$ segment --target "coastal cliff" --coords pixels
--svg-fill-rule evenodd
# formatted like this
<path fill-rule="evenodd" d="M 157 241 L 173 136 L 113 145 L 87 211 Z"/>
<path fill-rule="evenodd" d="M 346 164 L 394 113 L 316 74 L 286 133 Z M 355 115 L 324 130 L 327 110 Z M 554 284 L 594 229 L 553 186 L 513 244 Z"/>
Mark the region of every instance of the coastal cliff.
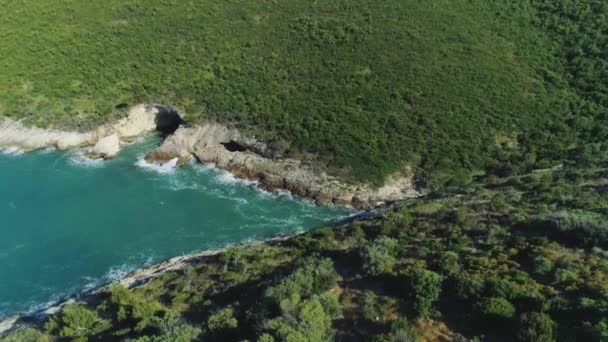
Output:
<path fill-rule="evenodd" d="M 177 113 L 160 106 L 139 104 L 131 108 L 127 116 L 114 123 L 109 123 L 89 132 L 75 132 L 24 126 L 21 122 L 6 118 L 0 121 L 0 148 L 15 148 L 28 151 L 49 147 L 54 147 L 62 150 L 89 146 L 86 156 L 93 158 L 110 158 L 120 152 L 120 141 L 127 141 L 150 131 L 159 130 L 167 136 L 162 145 L 145 157 L 148 162 L 163 164 L 177 158 L 179 165 L 193 158 L 203 163 L 211 163 L 220 169 L 233 173 L 237 177 L 258 182 L 259 186 L 270 191 L 288 191 L 296 195 L 309 198 L 320 204 L 331 204 L 350 205 L 356 208 L 371 208 L 382 204 L 419 196 L 413 184 L 413 173 L 408 167 L 388 178 L 384 185 L 378 188 L 363 183 L 355 184 L 346 182 L 319 169 L 313 163 L 282 157 L 279 151 L 275 151 L 262 142 L 247 136 L 238 130 L 217 123 L 206 123 L 194 126 L 185 125 Z"/>
<path fill-rule="evenodd" d="M 228 171 L 241 178 L 256 181 L 263 188 L 271 191 L 286 190 L 294 194 L 311 199 L 320 204 L 332 204 L 350 205 L 357 208 L 371 208 L 383 203 L 419 196 L 413 185 L 413 173 L 407 168 L 400 173 L 390 177 L 382 187 L 374 188 L 366 184 L 354 184 L 348 183 L 319 170 L 313 165 L 296 159 L 275 157 L 276 153 L 261 142 L 246 136 L 237 130 L 216 123 L 207 123 L 200 126 L 179 128 L 163 142 L 161 146 L 146 157 L 149 162 L 165 163 L 176 158 L 181 164 L 193 157 L 204 163 L 213 163 L 216 167 Z"/>
<path fill-rule="evenodd" d="M 27 127 L 20 122 L 8 118 L 0 119 L 0 148 L 14 148 L 26 151 L 30 151 L 50 147 L 54 147 L 63 150 L 80 147 L 99 145 L 91 149 L 91 154 L 106 157 L 111 157 L 120 151 L 116 146 L 116 138 L 124 140 L 130 140 L 157 128 L 157 116 L 159 112 L 158 108 L 141 104 L 131 108 L 127 116 L 114 123 L 109 123 L 89 132 L 77 132 L 54 129 L 44 129 L 36 127 Z"/>

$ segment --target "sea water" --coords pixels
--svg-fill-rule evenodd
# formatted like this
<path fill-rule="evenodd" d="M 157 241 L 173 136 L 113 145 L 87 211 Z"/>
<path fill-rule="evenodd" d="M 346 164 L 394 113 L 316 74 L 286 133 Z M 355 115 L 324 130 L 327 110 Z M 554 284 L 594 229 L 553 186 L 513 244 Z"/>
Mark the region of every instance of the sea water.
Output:
<path fill-rule="evenodd" d="M 330 206 L 317 206 L 307 201 L 284 194 L 278 195 L 258 190 L 254 183 L 241 181 L 211 165 L 202 165 L 193 162 L 178 168 L 174 162 L 159 167 L 145 162 L 143 156 L 159 145 L 160 137 L 150 135 L 125 147 L 116 158 L 108 161 L 86 159 L 81 149 L 63 152 L 50 149 L 27 153 L 11 150 L 0 150 L 0 318 L 19 313 L 31 313 L 68 296 L 89 290 L 123 276 L 135 269 L 171 257 L 248 241 L 295 233 L 336 222 L 354 213 L 349 208 Z"/>

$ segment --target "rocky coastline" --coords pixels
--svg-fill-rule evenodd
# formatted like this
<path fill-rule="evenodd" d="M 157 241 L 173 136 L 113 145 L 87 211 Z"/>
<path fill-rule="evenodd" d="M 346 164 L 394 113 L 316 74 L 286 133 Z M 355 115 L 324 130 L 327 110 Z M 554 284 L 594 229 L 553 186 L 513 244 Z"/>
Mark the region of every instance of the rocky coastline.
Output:
<path fill-rule="evenodd" d="M 156 130 L 162 131 L 167 137 L 158 148 L 145 157 L 148 162 L 164 164 L 177 158 L 179 165 L 193 158 L 203 163 L 210 163 L 241 178 L 258 182 L 260 187 L 270 191 L 288 191 L 296 195 L 310 199 L 319 204 L 330 204 L 349 205 L 359 209 L 370 209 L 382 204 L 420 196 L 414 185 L 413 172 L 408 168 L 404 168 L 400 173 L 392 175 L 382 187 L 374 188 L 369 185 L 348 183 L 319 170 L 312 164 L 289 158 L 285 158 L 265 144 L 236 130 L 220 124 L 209 123 L 193 126 L 185 125 L 177 113 L 160 106 L 139 104 L 130 108 L 127 116 L 114 123 L 110 123 L 88 132 L 74 132 L 25 126 L 21 123 L 7 118 L 0 119 L 0 148 L 15 148 L 26 151 L 50 147 L 54 147 L 62 150 L 81 147 L 89 147 L 86 156 L 93 158 L 111 158 L 120 152 L 121 141 L 129 141 L 145 133 Z"/>
<path fill-rule="evenodd" d="M 209 258 L 225 252 L 232 248 L 252 246 L 269 245 L 280 243 L 305 233 L 294 233 L 296 234 L 283 235 L 265 239 L 248 241 L 230 245 L 220 248 L 196 252 L 170 258 L 160 262 L 134 270 L 123 277 L 117 280 L 82 293 L 76 294 L 61 300 L 50 306 L 39 311 L 28 314 L 17 314 L 0 320 L 0 337 L 22 327 L 34 326 L 43 322 L 46 317 L 57 312 L 66 305 L 73 304 L 80 302 L 88 302 L 93 300 L 100 294 L 111 286 L 118 284 L 131 289 L 144 285 L 150 281 L 169 272 L 182 270 L 190 266 L 205 262 Z M 337 225 L 358 220 L 384 216 L 387 210 L 390 210 L 391 205 L 376 208 L 373 210 L 360 212 L 341 221 Z"/>
<path fill-rule="evenodd" d="M 88 132 L 75 132 L 24 126 L 21 122 L 6 118 L 0 118 L 0 149 L 9 148 L 30 151 L 52 147 L 62 150 L 87 147 L 86 157 L 110 159 L 120 152 L 122 142 L 128 142 L 150 131 L 162 131 L 167 136 L 161 145 L 146 156 L 146 161 L 161 164 L 177 160 L 180 165 L 193 158 L 204 163 L 210 163 L 241 178 L 257 181 L 260 187 L 272 191 L 286 190 L 296 195 L 308 198 L 320 204 L 332 204 L 349 205 L 361 209 L 369 209 L 408 198 L 421 196 L 413 184 L 413 173 L 405 168 L 401 174 L 391 176 L 384 186 L 377 189 L 365 184 L 350 184 L 316 169 L 313 165 L 298 160 L 282 157 L 263 143 L 236 130 L 220 124 L 210 123 L 194 126 L 183 124 L 182 119 L 169 116 L 163 107 L 141 104 L 130 108 L 127 116 L 113 123 L 106 124 Z M 175 257 L 154 265 L 137 270 L 116 282 L 131 288 L 142 284 L 169 271 L 179 270 L 194 263 L 203 262 L 205 257 L 224 252 L 228 248 Z M 94 296 L 107 287 L 102 287 L 91 292 L 61 302 L 43 311 L 27 316 L 13 316 L 0 321 L 0 335 L 20 326 L 34 324 L 65 305 Z M 251 242 L 246 244 L 270 243 L 288 239 L 290 235 L 266 240 Z M 374 211 L 362 213 L 367 216 Z"/>
<path fill-rule="evenodd" d="M 27 127 L 20 122 L 7 118 L 0 118 L 0 148 L 13 148 L 28 151 L 51 147 L 63 150 L 81 147 L 93 146 L 88 152 L 91 157 L 112 158 L 119 150 L 119 141 L 124 140 L 128 141 L 157 128 L 156 119 L 159 112 L 155 106 L 137 105 L 130 109 L 127 116 L 114 123 L 103 125 L 92 131 L 84 132 L 65 131 L 56 129 L 44 129 L 36 127 Z"/>
<path fill-rule="evenodd" d="M 143 285 L 149 281 L 162 275 L 168 272 L 182 270 L 188 266 L 203 262 L 206 258 L 220 254 L 231 248 L 239 246 L 252 246 L 275 243 L 287 240 L 295 235 L 289 235 L 261 240 L 257 240 L 217 249 L 210 250 L 174 257 L 158 263 L 140 268 L 115 281 L 86 292 L 64 299 L 49 307 L 30 314 L 19 314 L 0 320 L 0 337 L 22 327 L 32 326 L 40 323 L 48 316 L 58 311 L 66 305 L 82 302 L 90 301 L 112 285 L 119 284 L 131 289 Z"/>
<path fill-rule="evenodd" d="M 350 184 L 316 169 L 312 164 L 289 158 L 276 157 L 277 153 L 263 143 L 243 134 L 237 130 L 213 122 L 193 127 L 181 126 L 161 144 L 161 146 L 146 156 L 147 162 L 165 163 L 177 158 L 178 163 L 184 163 L 192 158 L 204 163 L 210 163 L 241 178 L 258 182 L 259 186 L 269 191 L 286 190 L 296 195 L 310 199 L 319 204 L 330 204 L 349 205 L 359 209 L 370 209 L 382 204 L 420 196 L 419 192 L 415 189 L 411 170 L 406 168 L 400 173 L 390 177 L 382 187 L 374 188 L 366 184 Z"/>

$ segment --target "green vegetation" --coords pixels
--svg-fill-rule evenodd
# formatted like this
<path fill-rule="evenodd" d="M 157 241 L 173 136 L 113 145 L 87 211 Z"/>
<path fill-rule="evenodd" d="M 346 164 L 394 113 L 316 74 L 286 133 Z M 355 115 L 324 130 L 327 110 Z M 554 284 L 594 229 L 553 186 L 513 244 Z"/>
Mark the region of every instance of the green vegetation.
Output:
<path fill-rule="evenodd" d="M 608 218 L 608 161 L 593 167 L 568 166 L 517 176 L 479 178 L 467 187 L 452 187 L 420 199 L 412 199 L 378 213 L 377 217 L 354 221 L 337 227 L 320 229 L 283 241 L 259 245 L 235 247 L 216 255 L 204 257 L 185 269 L 167 273 L 131 290 L 115 285 L 88 302 L 69 306 L 48 318 L 41 333 L 28 328 L 6 338 L 13 342 L 17 336 L 69 337 L 83 340 L 190 341 L 330 341 L 431 341 L 482 337 L 487 340 L 518 341 L 605 341 L 608 337 L 608 253 L 594 229 L 577 229 L 578 240 L 567 238 L 560 227 L 579 227 L 581 222 L 606 222 Z M 555 224 L 557 216 L 562 217 L 567 211 L 566 225 Z"/>
<path fill-rule="evenodd" d="M 510 341 L 608 341 L 608 57 L 608 2 L 596 0 L 449 0 L 255 1 L 194 2 L 169 0 L 81 2 L 74 0 L 7 0 L 0 23 L 3 48 L 0 53 L 0 114 L 21 118 L 32 124 L 85 128 L 123 114 L 113 108 L 120 103 L 158 102 L 179 107 L 191 122 L 216 120 L 243 128 L 297 158 L 314 159 L 341 176 L 377 184 L 407 163 L 433 191 L 423 199 L 405 201 L 381 212 L 376 217 L 318 230 L 280 242 L 231 249 L 217 255 L 205 257 L 185 270 L 170 272 L 132 290 L 115 285 L 86 304 L 71 305 L 49 317 L 42 330 L 24 329 L 5 337 L 5 341 L 58 338 L 151 341 L 396 341 L 476 339 Z"/>
<path fill-rule="evenodd" d="M 608 139 L 608 63 L 606 57 L 608 4 L 597 0 L 420 1 L 414 0 L 297 1 L 293 2 L 266 0 L 244 3 L 240 1 L 111 0 L 94 3 L 74 0 L 5 0 L 0 24 L 3 47 L 0 56 L 0 114 L 24 119 L 30 124 L 85 129 L 123 114 L 114 107 L 124 103 L 152 102 L 175 106 L 187 114 L 189 121 L 216 120 L 246 129 L 294 157 L 316 160 L 340 176 L 378 184 L 389 174 L 401 169 L 405 161 L 436 187 L 446 183 L 467 183 L 478 169 L 503 175 L 552 166 L 565 161 L 588 163 L 605 150 Z"/>

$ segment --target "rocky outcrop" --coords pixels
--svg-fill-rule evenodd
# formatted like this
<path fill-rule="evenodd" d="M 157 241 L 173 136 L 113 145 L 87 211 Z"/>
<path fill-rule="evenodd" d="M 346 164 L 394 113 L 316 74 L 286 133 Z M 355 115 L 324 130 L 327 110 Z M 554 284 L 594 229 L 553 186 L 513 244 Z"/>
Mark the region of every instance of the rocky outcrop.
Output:
<path fill-rule="evenodd" d="M 131 108 L 127 116 L 114 123 L 101 126 L 95 130 L 87 132 L 77 132 L 65 131 L 54 129 L 43 129 L 35 127 L 26 127 L 21 122 L 6 118 L 0 120 L 0 148 L 17 148 L 22 150 L 29 151 L 49 147 L 55 147 L 62 150 L 79 147 L 96 145 L 100 140 L 114 135 L 120 139 L 129 140 L 149 131 L 155 130 L 158 110 L 155 106 L 138 105 Z"/>
<path fill-rule="evenodd" d="M 228 171 L 241 178 L 258 181 L 260 186 L 268 190 L 287 190 L 297 195 L 312 199 L 318 203 L 331 203 L 349 205 L 359 208 L 370 208 L 380 204 L 418 196 L 418 192 L 414 189 L 412 175 L 407 169 L 389 178 L 384 186 L 377 189 L 365 184 L 352 184 L 344 182 L 315 168 L 310 164 L 298 160 L 286 158 L 268 158 L 263 155 L 269 150 L 264 144 L 243 135 L 238 131 L 219 124 L 211 123 L 194 127 L 181 127 L 164 141 L 162 145 L 145 158 L 150 162 L 164 163 L 176 158 L 183 163 L 194 157 L 202 162 L 215 164 L 218 168 Z"/>
<path fill-rule="evenodd" d="M 127 116 L 112 124 L 108 124 L 88 132 L 73 132 L 24 126 L 19 122 L 6 118 L 0 120 L 0 148 L 17 148 L 26 151 L 49 147 L 64 149 L 86 146 L 93 146 L 86 155 L 95 158 L 111 158 L 120 151 L 120 140 L 130 140 L 148 131 L 157 130 L 168 136 L 160 147 L 146 157 L 147 161 L 166 163 L 177 159 L 178 164 L 182 164 L 194 157 L 205 163 L 213 163 L 219 168 L 230 172 L 241 178 L 258 181 L 260 186 L 271 191 L 286 190 L 300 196 L 309 198 L 319 203 L 330 203 L 350 205 L 359 208 L 374 207 L 382 203 L 391 202 L 420 195 L 413 187 L 412 173 L 406 167 L 401 173 L 390 176 L 385 185 L 379 188 L 374 188 L 366 184 L 351 184 L 329 175 L 308 163 L 293 159 L 282 157 L 280 148 L 274 148 L 243 134 L 239 131 L 219 124 L 209 123 L 200 126 L 186 127 L 178 113 L 160 106 L 138 105 L 131 108 Z"/>
<path fill-rule="evenodd" d="M 98 158 L 102 158 L 106 159 L 111 158 L 117 154 L 120 150 L 120 141 L 116 133 L 101 139 L 95 144 L 93 148 L 86 153 L 87 156 L 94 159 Z"/>

